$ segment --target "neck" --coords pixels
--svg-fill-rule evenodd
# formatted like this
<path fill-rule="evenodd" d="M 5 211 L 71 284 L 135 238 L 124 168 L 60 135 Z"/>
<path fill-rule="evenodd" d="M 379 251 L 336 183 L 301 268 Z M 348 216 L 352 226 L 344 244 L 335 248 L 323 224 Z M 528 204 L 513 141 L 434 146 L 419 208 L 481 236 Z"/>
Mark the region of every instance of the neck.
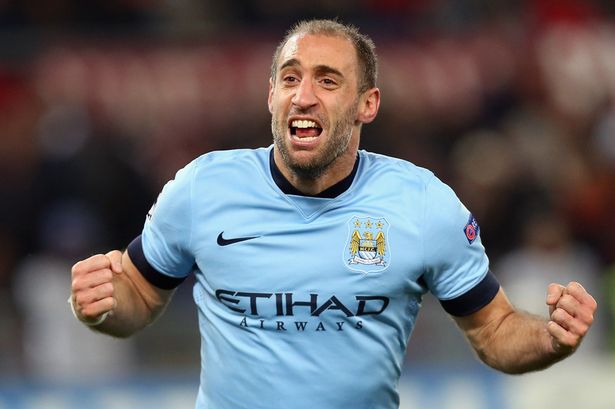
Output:
<path fill-rule="evenodd" d="M 314 196 L 324 191 L 347 177 L 352 172 L 357 157 L 357 153 L 359 142 L 358 138 L 352 138 L 347 150 L 339 157 L 319 176 L 315 178 L 307 178 L 297 174 L 290 169 L 283 160 L 278 150 L 274 148 L 274 160 L 276 165 L 282 174 L 288 181 L 291 185 L 304 194 Z"/>

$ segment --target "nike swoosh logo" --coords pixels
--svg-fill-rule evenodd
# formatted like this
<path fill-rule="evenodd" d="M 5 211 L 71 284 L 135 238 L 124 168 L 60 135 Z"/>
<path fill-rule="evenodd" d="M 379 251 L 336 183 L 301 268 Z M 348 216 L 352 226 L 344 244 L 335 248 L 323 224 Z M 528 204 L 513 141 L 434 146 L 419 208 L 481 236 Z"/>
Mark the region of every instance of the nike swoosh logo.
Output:
<path fill-rule="evenodd" d="M 217 238 L 217 244 L 220 246 L 225 246 L 253 239 L 260 237 L 261 236 L 241 237 L 229 239 L 225 239 L 223 236 L 224 231 L 220 232 L 220 233 Z"/>

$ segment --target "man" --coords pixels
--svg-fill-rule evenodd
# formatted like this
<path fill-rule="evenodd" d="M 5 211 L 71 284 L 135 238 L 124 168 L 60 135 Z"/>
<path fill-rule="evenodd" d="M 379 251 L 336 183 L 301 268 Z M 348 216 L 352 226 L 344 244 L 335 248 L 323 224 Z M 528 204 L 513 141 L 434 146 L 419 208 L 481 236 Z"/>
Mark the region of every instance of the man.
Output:
<path fill-rule="evenodd" d="M 196 276 L 194 296 L 200 318 L 202 373 L 196 408 L 397 408 L 400 401 L 396 390 L 407 343 L 424 293 L 431 291 L 456 321 L 484 363 L 504 372 L 519 373 L 544 368 L 574 352 L 592 323 L 596 302 L 578 283 L 548 286 L 549 321 L 514 310 L 489 269 L 477 222 L 450 189 L 429 172 L 404 161 L 358 150 L 361 127 L 376 118 L 380 102 L 373 42 L 354 29 L 332 21 L 311 21 L 298 24 L 280 44 L 273 57 L 268 102 L 272 118 L 273 148 L 207 153 L 186 166 L 166 185 L 147 218 L 142 234 L 122 253 L 114 251 L 78 262 L 72 269 L 72 304 L 77 318 L 98 331 L 125 337 L 151 323 L 163 310 L 176 286 L 191 272 Z"/>

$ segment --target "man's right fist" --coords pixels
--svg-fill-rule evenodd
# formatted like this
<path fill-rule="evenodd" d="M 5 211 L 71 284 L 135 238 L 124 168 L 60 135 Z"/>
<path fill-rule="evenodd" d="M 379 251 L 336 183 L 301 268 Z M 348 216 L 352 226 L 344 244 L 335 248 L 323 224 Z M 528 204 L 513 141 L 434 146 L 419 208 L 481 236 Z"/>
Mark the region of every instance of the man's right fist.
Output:
<path fill-rule="evenodd" d="M 76 317 L 86 324 L 92 326 L 101 324 L 116 306 L 116 300 L 114 295 L 113 274 L 122 274 L 122 252 L 115 250 L 104 255 L 98 254 L 76 263 L 71 270 L 72 277 L 70 302 Z"/>

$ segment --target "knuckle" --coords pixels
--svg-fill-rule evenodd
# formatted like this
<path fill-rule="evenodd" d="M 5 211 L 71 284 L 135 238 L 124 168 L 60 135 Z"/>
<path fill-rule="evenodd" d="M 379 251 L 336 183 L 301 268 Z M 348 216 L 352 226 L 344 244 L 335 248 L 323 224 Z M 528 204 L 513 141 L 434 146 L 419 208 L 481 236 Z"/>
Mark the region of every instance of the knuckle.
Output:
<path fill-rule="evenodd" d="M 568 338 L 563 338 L 565 339 L 560 339 L 559 342 L 561 345 L 567 348 L 569 348 L 574 347 Z"/>
<path fill-rule="evenodd" d="M 576 345 L 576 341 L 577 337 L 569 333 L 568 333 L 559 339 L 559 342 L 563 345 L 567 347 L 573 347 Z"/>
<path fill-rule="evenodd" d="M 588 313 L 583 315 L 582 318 L 583 323 L 588 326 L 588 327 L 592 325 L 594 321 L 594 317 L 592 313 L 590 312 Z"/>
<path fill-rule="evenodd" d="M 584 292 L 586 292 L 585 288 L 581 284 L 581 283 L 575 281 L 571 283 L 571 286 L 575 288 L 579 291 Z"/>
<path fill-rule="evenodd" d="M 581 322 L 582 323 L 579 323 L 577 330 L 579 336 L 583 336 L 588 332 L 589 328 L 590 327 L 586 324 Z"/>
<path fill-rule="evenodd" d="M 110 297 L 105 300 L 105 304 L 106 310 L 112 310 L 115 306 L 115 299 L 111 297 Z"/>
<path fill-rule="evenodd" d="M 104 283 L 110 282 L 111 273 L 109 269 L 101 269 L 96 272 L 96 277 L 95 275 L 94 280 L 102 285 Z"/>
<path fill-rule="evenodd" d="M 576 324 L 573 317 L 565 311 L 561 309 L 557 309 L 554 314 L 554 321 L 564 328 L 564 329 L 569 330 L 575 326 Z"/>
<path fill-rule="evenodd" d="M 553 319 L 554 317 L 556 321 L 561 322 L 566 322 L 568 319 L 568 314 L 561 308 L 556 308 L 553 313 Z"/>
<path fill-rule="evenodd" d="M 92 305 L 88 305 L 82 309 L 81 314 L 84 318 L 89 319 L 95 318 L 98 315 Z"/>
<path fill-rule="evenodd" d="M 114 293 L 114 287 L 113 283 L 110 282 L 106 282 L 108 283 L 105 283 L 100 286 L 100 290 L 103 295 L 109 295 Z"/>
<path fill-rule="evenodd" d="M 104 269 L 102 273 L 103 274 L 102 277 L 104 280 L 111 282 L 111 281 L 113 278 L 113 272 L 109 269 Z"/>
<path fill-rule="evenodd" d="M 550 283 L 547 288 L 547 293 L 556 295 L 560 293 L 562 287 L 558 284 L 554 283 Z"/>
<path fill-rule="evenodd" d="M 573 311 L 578 305 L 578 303 L 575 298 L 569 295 L 564 295 L 560 300 L 557 305 L 557 307 L 561 308 L 566 311 Z"/>
<path fill-rule="evenodd" d="M 85 304 L 86 306 L 89 302 L 89 297 L 87 297 L 87 294 L 82 293 L 84 292 L 79 292 L 74 295 L 74 301 L 76 310 L 77 309 L 82 309 Z"/>
<path fill-rule="evenodd" d="M 122 254 L 119 250 L 112 250 L 105 255 L 108 259 L 113 260 L 117 260 L 121 258 Z"/>
<path fill-rule="evenodd" d="M 105 287 L 109 292 L 113 292 L 114 290 L 114 286 L 112 282 L 107 282 L 109 283 L 105 283 Z"/>
<path fill-rule="evenodd" d="M 559 338 L 559 333 L 561 329 L 559 325 L 555 322 L 553 321 L 548 324 L 547 329 L 550 335 L 556 338 Z"/>
<path fill-rule="evenodd" d="M 72 266 L 71 270 L 71 274 L 73 277 L 82 274 L 83 267 L 84 263 L 83 261 L 79 261 Z"/>
<path fill-rule="evenodd" d="M 71 269 L 71 274 L 74 276 L 78 276 L 87 274 L 92 270 L 92 266 L 96 263 L 94 258 L 90 258 L 85 260 L 80 261 L 73 265 Z"/>
<path fill-rule="evenodd" d="M 589 327 L 583 320 L 576 318 L 571 318 L 568 325 L 571 333 L 577 336 L 584 336 L 587 331 L 588 331 Z"/>
<path fill-rule="evenodd" d="M 592 310 L 593 311 L 595 311 L 596 310 L 598 305 L 597 304 L 596 300 L 592 297 L 590 297 L 589 306 Z"/>

